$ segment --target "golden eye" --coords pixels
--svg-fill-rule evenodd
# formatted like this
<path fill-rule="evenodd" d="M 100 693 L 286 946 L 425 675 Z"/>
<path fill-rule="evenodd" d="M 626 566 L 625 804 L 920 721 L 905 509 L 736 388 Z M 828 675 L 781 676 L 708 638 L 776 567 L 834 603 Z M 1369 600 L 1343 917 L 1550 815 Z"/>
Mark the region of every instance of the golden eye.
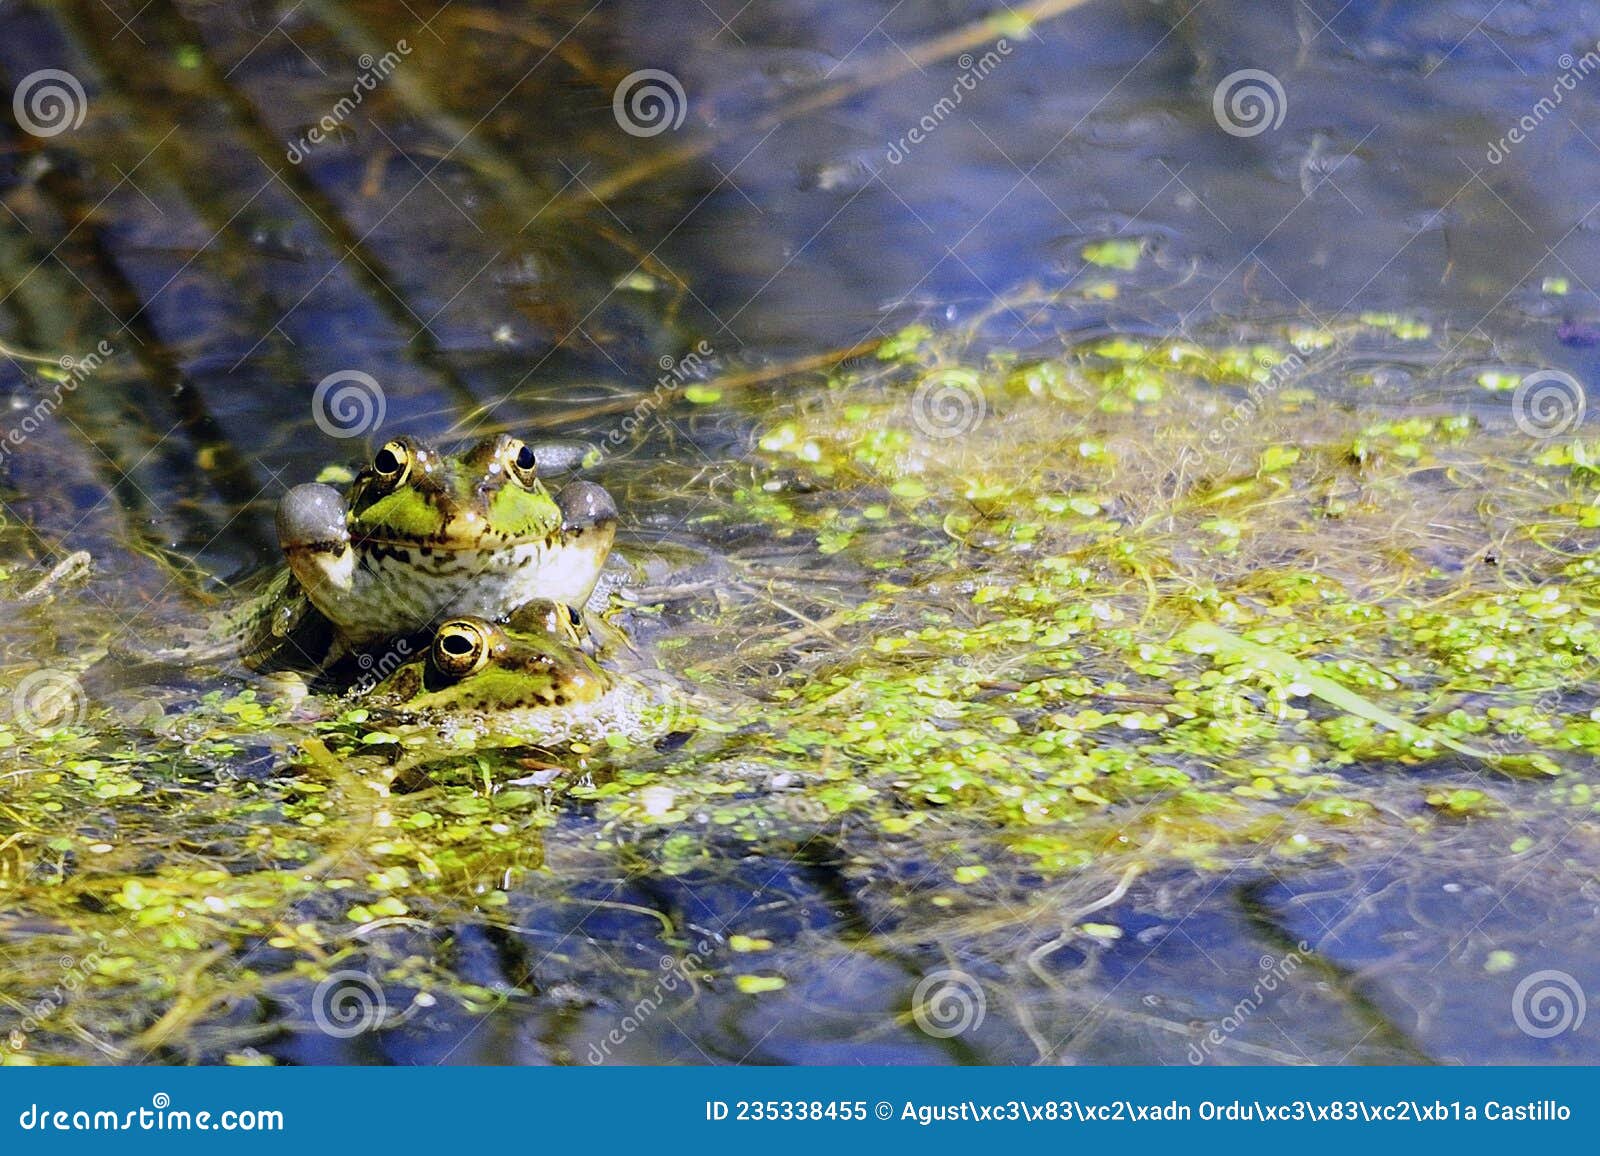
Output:
<path fill-rule="evenodd" d="M 411 444 L 404 439 L 397 438 L 386 443 L 373 458 L 371 469 L 374 479 L 383 486 L 391 489 L 398 486 L 409 476 L 415 459 L 415 452 Z"/>
<path fill-rule="evenodd" d="M 437 629 L 429 656 L 437 672 L 452 678 L 462 678 L 479 670 L 487 663 L 492 647 L 492 638 L 484 624 L 470 619 L 457 619 L 445 623 Z"/>
<path fill-rule="evenodd" d="M 538 480 L 536 455 L 533 449 L 520 439 L 507 439 L 501 458 L 502 463 L 509 475 L 525 488 L 531 488 Z"/>

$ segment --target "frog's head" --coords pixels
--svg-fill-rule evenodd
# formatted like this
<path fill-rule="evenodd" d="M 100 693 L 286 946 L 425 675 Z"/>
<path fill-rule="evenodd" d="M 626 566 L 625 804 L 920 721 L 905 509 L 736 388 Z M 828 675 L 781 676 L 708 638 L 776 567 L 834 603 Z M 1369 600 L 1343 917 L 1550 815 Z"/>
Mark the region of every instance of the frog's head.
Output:
<path fill-rule="evenodd" d="M 299 587 L 346 640 L 358 643 L 430 626 L 443 618 L 467 614 L 499 619 L 532 598 L 546 597 L 581 606 L 595 587 L 616 532 L 617 510 L 605 489 L 591 482 L 572 482 L 553 500 L 538 476 L 535 452 L 520 439 L 502 435 L 480 441 L 460 453 L 444 454 L 409 437 L 391 438 L 356 477 L 347 500 L 330 487 L 318 484 L 296 486 L 279 502 L 279 539 Z"/>
<path fill-rule="evenodd" d="M 556 637 L 536 631 L 528 632 L 504 628 L 478 617 L 459 617 L 444 623 L 436 630 L 425 657 L 396 671 L 375 693 L 379 699 L 387 699 L 405 711 L 434 716 L 456 713 L 483 715 L 503 711 L 542 710 L 559 711 L 597 702 L 613 685 L 611 678 L 583 653 Z"/>
<path fill-rule="evenodd" d="M 518 438 L 503 434 L 479 441 L 457 454 L 445 454 L 410 437 L 395 437 L 382 446 L 356 478 L 351 490 L 347 520 L 350 538 L 358 549 L 421 546 L 444 552 L 501 548 L 543 540 L 561 528 L 563 513 L 539 479 L 534 449 Z"/>

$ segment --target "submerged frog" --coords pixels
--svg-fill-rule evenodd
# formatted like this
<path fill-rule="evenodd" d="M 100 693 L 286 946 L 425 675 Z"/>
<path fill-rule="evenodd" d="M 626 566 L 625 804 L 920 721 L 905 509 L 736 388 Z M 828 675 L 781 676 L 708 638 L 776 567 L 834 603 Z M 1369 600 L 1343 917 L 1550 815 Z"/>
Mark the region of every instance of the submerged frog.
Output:
<path fill-rule="evenodd" d="M 481 440 L 458 453 L 445 454 L 406 436 L 389 440 L 355 478 L 348 497 L 320 482 L 293 487 L 278 504 L 277 530 L 287 563 L 252 598 L 215 618 L 200 641 L 172 649 L 135 653 L 137 660 L 198 662 L 237 657 L 250 667 L 321 668 L 352 647 L 424 630 L 443 618 L 464 615 L 500 619 L 534 598 L 580 608 L 592 594 L 615 538 L 618 510 L 606 490 L 593 482 L 572 482 L 553 498 L 538 477 L 536 452 L 519 438 L 501 435 Z"/>
<path fill-rule="evenodd" d="M 528 745 L 553 747 L 576 741 L 597 741 L 613 733 L 636 739 L 663 729 L 671 695 L 637 678 L 607 672 L 585 653 L 582 625 L 560 604 L 535 600 L 502 626 L 476 616 L 460 616 L 439 625 L 425 654 L 396 669 L 362 701 L 415 727 L 403 728 L 424 747 L 432 735 L 453 747 Z"/>

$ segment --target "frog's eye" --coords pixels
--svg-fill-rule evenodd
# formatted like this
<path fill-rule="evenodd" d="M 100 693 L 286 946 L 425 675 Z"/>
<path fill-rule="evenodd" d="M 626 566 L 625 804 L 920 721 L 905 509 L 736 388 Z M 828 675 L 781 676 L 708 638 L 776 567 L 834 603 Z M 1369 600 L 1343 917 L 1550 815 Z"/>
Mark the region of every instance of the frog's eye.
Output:
<path fill-rule="evenodd" d="M 536 454 L 532 448 L 518 439 L 509 439 L 503 452 L 502 463 L 509 474 L 522 486 L 531 488 L 538 479 Z"/>
<path fill-rule="evenodd" d="M 415 457 L 413 447 L 404 439 L 393 439 L 385 444 L 373 458 L 371 469 L 374 478 L 385 487 L 393 488 L 401 484 L 410 473 Z"/>
<path fill-rule="evenodd" d="M 453 678 L 462 678 L 479 670 L 488 662 L 493 641 L 483 624 L 470 620 L 462 619 L 447 622 L 437 629 L 431 650 L 431 662 L 440 673 Z"/>

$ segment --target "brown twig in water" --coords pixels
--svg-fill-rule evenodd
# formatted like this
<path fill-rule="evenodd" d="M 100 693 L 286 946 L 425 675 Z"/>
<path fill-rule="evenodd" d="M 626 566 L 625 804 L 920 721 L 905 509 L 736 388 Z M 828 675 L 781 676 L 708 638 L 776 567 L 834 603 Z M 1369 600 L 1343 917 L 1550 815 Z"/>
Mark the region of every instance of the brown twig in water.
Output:
<path fill-rule="evenodd" d="M 834 367 L 854 357 L 861 356 L 877 348 L 881 340 L 875 339 L 782 363 L 715 377 L 704 383 L 706 387 L 726 391 L 736 391 L 796 374 Z M 564 411 L 561 418 L 565 422 L 577 422 L 630 410 L 641 404 L 646 395 L 634 392 Z M 519 422 L 492 422 L 481 425 L 474 424 L 476 418 L 489 412 L 489 407 L 480 407 L 462 416 L 451 429 L 469 426 L 481 436 L 510 431 L 521 427 Z"/>

